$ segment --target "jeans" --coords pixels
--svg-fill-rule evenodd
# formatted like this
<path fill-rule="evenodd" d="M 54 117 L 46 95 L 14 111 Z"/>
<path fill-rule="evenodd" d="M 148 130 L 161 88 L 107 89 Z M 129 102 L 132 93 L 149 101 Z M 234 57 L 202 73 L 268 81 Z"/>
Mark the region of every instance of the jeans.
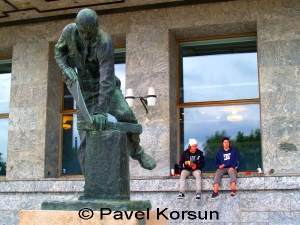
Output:
<path fill-rule="evenodd" d="M 186 179 L 189 175 L 193 175 L 196 179 L 196 191 L 197 193 L 201 193 L 201 170 L 197 170 L 199 169 L 193 171 L 183 170 L 182 171 L 180 177 L 180 182 L 179 180 L 180 186 L 180 192 L 184 193 L 185 191 L 185 185 Z"/>
<path fill-rule="evenodd" d="M 231 172 L 228 172 L 229 168 L 225 168 L 221 169 L 217 169 L 216 174 L 214 179 L 214 183 L 218 183 L 220 184 L 222 176 L 226 174 L 227 172 L 230 178 L 230 183 L 235 182 L 236 182 L 236 177 L 237 171 L 235 169 Z"/>

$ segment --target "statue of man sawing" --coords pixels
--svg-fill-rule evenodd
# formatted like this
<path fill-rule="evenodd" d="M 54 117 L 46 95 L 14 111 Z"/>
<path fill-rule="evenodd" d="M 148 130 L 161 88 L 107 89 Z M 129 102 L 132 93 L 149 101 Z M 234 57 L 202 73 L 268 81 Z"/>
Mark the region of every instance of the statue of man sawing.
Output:
<path fill-rule="evenodd" d="M 119 79 L 115 76 L 114 69 L 114 46 L 110 35 L 98 27 L 99 23 L 98 16 L 94 10 L 88 9 L 83 9 L 77 15 L 75 23 L 68 24 L 63 30 L 60 38 L 55 46 L 55 59 L 62 72 L 62 77 L 65 83 L 70 86 L 76 83 L 81 91 L 87 111 L 96 130 L 101 131 L 107 129 L 107 113 L 111 114 L 120 122 L 124 122 L 138 124 L 137 119 L 123 96 L 120 89 L 121 84 Z M 156 164 L 152 157 L 146 154 L 140 144 L 139 134 L 128 135 L 133 147 L 129 155 L 134 159 L 138 161 L 143 168 L 151 170 L 155 168 Z M 78 157 L 83 173 L 85 173 L 86 135 L 86 131 L 79 130 L 81 142 L 78 152 Z M 80 109 L 77 101 L 77 116 L 78 122 L 85 120 L 84 110 Z"/>

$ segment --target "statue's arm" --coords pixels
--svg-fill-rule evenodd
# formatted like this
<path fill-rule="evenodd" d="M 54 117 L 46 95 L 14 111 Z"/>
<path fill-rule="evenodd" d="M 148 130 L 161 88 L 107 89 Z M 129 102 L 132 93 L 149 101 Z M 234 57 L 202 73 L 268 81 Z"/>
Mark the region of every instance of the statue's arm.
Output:
<path fill-rule="evenodd" d="M 72 31 L 70 24 L 63 29 L 62 34 L 59 39 L 57 43 L 54 48 L 54 57 L 58 66 L 59 66 L 62 71 L 62 77 L 65 82 L 71 81 L 71 83 L 75 80 L 77 79 L 77 75 L 73 68 L 72 69 L 68 63 L 68 53 L 69 55 L 68 40 L 67 42 L 68 37 Z"/>

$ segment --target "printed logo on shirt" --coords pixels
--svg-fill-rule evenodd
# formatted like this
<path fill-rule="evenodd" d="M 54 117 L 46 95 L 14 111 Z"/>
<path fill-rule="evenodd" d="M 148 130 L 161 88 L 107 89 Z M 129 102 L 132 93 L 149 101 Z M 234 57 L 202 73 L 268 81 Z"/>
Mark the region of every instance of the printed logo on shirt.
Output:
<path fill-rule="evenodd" d="M 190 162 L 194 163 L 193 162 L 195 161 L 196 157 L 197 156 L 190 156 Z"/>
<path fill-rule="evenodd" d="M 230 160 L 230 157 L 231 153 L 226 153 L 228 154 L 223 154 L 224 160 Z"/>

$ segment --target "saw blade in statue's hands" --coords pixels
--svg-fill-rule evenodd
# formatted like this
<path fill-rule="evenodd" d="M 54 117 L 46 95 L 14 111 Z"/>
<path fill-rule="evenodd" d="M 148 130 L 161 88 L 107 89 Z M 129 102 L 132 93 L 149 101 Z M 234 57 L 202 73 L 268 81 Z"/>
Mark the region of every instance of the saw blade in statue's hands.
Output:
<path fill-rule="evenodd" d="M 74 99 L 76 102 L 77 107 L 79 108 L 86 122 L 90 125 L 92 125 L 93 122 L 91 117 L 87 109 L 82 93 L 77 79 L 76 81 L 72 83 L 69 86 L 67 83 L 67 86 Z"/>

